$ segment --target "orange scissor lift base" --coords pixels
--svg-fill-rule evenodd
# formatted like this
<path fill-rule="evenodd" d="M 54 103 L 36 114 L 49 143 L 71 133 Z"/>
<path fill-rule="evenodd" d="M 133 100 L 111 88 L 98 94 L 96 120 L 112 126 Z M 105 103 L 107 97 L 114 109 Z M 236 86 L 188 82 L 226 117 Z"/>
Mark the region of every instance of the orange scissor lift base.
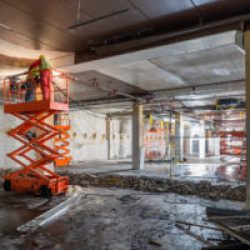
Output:
<path fill-rule="evenodd" d="M 46 196 L 62 194 L 66 192 L 68 188 L 68 177 L 64 176 L 60 176 L 50 169 L 47 165 L 54 162 L 58 157 L 59 159 L 61 155 L 50 142 L 62 132 L 51 122 L 51 117 L 61 112 L 68 112 L 68 100 L 61 102 L 57 102 L 46 100 L 41 100 L 37 101 L 14 103 L 6 102 L 4 106 L 4 112 L 10 114 L 22 121 L 19 125 L 7 132 L 8 135 L 23 144 L 8 154 L 8 157 L 20 165 L 23 169 L 4 175 L 4 183 L 3 187 L 7 191 L 26 192 Z M 28 136 L 28 131 L 36 131 L 35 136 Z"/>
<path fill-rule="evenodd" d="M 52 175 L 41 175 L 35 171 L 30 169 L 23 169 L 4 176 L 4 189 L 7 191 L 12 191 L 24 193 L 28 193 L 39 194 L 43 196 L 47 196 L 54 195 L 63 194 L 67 191 L 68 187 L 68 177 L 64 176 Z"/>

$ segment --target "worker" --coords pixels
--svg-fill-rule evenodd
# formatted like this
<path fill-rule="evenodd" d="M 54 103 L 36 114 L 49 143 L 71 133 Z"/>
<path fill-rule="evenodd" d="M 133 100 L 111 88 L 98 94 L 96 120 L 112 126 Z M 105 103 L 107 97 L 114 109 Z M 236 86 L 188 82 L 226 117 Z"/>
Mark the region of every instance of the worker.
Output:
<path fill-rule="evenodd" d="M 12 102 L 16 102 L 18 99 L 18 95 L 19 85 L 21 81 L 20 80 L 18 77 L 14 76 L 15 77 L 12 77 L 9 79 L 10 83 L 10 94 L 11 100 Z"/>
<path fill-rule="evenodd" d="M 40 58 L 40 78 L 41 84 L 44 100 L 49 100 L 50 98 L 51 84 L 52 80 L 52 76 L 51 67 L 49 63 L 48 63 L 43 55 L 41 55 Z"/>
<path fill-rule="evenodd" d="M 28 77 L 26 81 L 22 86 L 22 87 L 20 88 L 25 89 L 25 102 L 31 102 L 35 100 L 35 80 L 31 79 L 33 78 Z"/>
<path fill-rule="evenodd" d="M 29 72 L 25 83 L 21 86 L 22 90 L 25 91 L 25 102 L 30 102 L 35 100 L 35 91 L 36 87 L 40 82 L 40 70 L 39 65 L 40 67 L 40 62 L 41 61 L 37 60 L 31 64 L 29 68 Z"/>
<path fill-rule="evenodd" d="M 34 79 L 35 79 L 39 78 L 42 90 L 44 100 L 48 100 L 50 99 L 50 95 L 52 78 L 51 66 L 50 65 L 47 61 L 43 55 L 41 55 L 38 60 L 37 60 L 30 65 L 29 72 L 30 72 L 29 75 Z"/>
<path fill-rule="evenodd" d="M 20 88 L 20 99 L 22 103 L 25 99 L 26 91 L 25 86 L 23 83 Z"/>

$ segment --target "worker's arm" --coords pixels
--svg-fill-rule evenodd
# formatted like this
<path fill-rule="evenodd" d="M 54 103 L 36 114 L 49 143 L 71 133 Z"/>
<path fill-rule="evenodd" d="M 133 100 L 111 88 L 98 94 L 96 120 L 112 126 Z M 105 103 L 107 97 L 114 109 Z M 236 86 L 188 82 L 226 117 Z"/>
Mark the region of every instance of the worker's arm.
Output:
<path fill-rule="evenodd" d="M 29 70 L 30 71 L 34 68 L 39 67 L 41 63 L 41 60 L 40 59 L 35 61 L 30 65 Z"/>

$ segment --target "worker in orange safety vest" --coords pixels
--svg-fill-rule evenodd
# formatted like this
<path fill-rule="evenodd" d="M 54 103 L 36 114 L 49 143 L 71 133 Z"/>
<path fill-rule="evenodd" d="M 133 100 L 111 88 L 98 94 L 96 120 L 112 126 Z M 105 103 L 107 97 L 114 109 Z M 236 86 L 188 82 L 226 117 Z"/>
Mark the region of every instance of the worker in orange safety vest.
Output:
<path fill-rule="evenodd" d="M 44 100 L 49 100 L 50 98 L 50 94 L 52 78 L 51 66 L 47 61 L 43 55 L 41 55 L 38 60 L 37 60 L 30 65 L 29 70 L 30 73 L 32 77 L 36 79 L 39 76 Z"/>

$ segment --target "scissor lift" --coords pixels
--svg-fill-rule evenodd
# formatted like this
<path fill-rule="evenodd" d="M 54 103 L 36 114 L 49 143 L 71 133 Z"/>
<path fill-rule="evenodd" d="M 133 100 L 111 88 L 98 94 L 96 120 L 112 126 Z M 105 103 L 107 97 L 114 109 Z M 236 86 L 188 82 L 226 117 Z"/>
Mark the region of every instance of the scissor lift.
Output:
<path fill-rule="evenodd" d="M 50 165 L 63 155 L 54 145 L 53 140 L 63 132 L 54 123 L 54 114 L 67 113 L 69 109 L 69 84 L 68 77 L 65 73 L 57 72 L 52 78 L 50 93 L 50 100 L 44 100 L 41 91 L 41 86 L 37 85 L 34 90 L 36 94 L 34 100 L 27 102 L 25 95 L 23 88 L 25 82 L 26 76 L 23 77 L 23 81 L 17 82 L 14 89 L 9 78 L 5 79 L 4 84 L 4 112 L 13 115 L 21 121 L 19 125 L 7 132 L 7 134 L 22 144 L 20 146 L 7 155 L 19 165 L 22 169 L 4 176 L 4 189 L 7 191 L 26 192 L 38 194 L 45 196 L 66 193 L 68 186 L 68 177 L 57 175 L 54 171 L 50 169 Z"/>

